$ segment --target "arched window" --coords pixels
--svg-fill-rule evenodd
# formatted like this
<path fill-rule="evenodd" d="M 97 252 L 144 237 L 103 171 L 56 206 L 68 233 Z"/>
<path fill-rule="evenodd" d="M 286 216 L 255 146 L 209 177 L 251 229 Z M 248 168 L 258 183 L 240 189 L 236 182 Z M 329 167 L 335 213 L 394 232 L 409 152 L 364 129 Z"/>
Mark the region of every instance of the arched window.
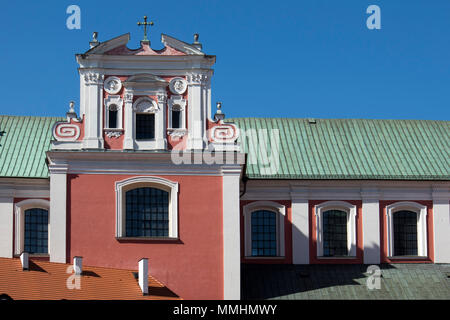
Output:
<path fill-rule="evenodd" d="M 317 257 L 332 257 L 339 256 L 356 257 L 356 205 L 343 201 L 326 201 L 315 206 L 317 247 Z"/>
<path fill-rule="evenodd" d="M 387 251 L 388 257 L 405 256 L 411 256 L 426 257 L 428 252 L 427 247 L 427 206 L 415 202 L 405 201 L 403 202 L 397 202 L 386 206 L 387 224 Z"/>
<path fill-rule="evenodd" d="M 269 201 L 255 201 L 244 206 L 245 254 L 246 257 L 284 257 L 285 253 L 284 231 L 285 217 L 285 206 L 275 202 Z"/>
<path fill-rule="evenodd" d="M 159 177 L 144 176 L 142 177 L 135 177 L 121 181 L 116 182 L 116 237 L 121 238 L 132 238 L 136 237 L 145 238 L 178 238 L 178 183 Z"/>
<path fill-rule="evenodd" d="M 348 235 L 347 228 L 347 212 L 340 210 L 328 210 L 323 213 L 323 256 L 327 257 L 338 256 L 348 256 L 348 248 L 347 239 Z"/>
<path fill-rule="evenodd" d="M 394 256 L 414 256 L 418 255 L 417 228 L 417 213 L 412 211 L 402 210 L 404 211 L 398 211 L 394 213 L 393 221 L 394 235 Z"/>
<path fill-rule="evenodd" d="M 25 251 L 31 254 L 39 254 L 44 255 L 48 254 L 48 250 L 50 213 L 49 211 L 50 203 L 48 200 L 40 199 L 26 199 L 15 204 L 15 249 L 14 251 L 15 255 L 19 255 Z"/>
<path fill-rule="evenodd" d="M 126 192 L 126 237 L 169 237 L 169 192 L 160 189 L 149 187 L 143 187 L 130 190 Z"/>
<path fill-rule="evenodd" d="M 118 95 L 108 95 L 108 97 L 104 99 L 105 109 L 105 132 L 119 132 L 122 128 L 122 115 L 123 99 Z"/>
<path fill-rule="evenodd" d="M 277 225 L 276 217 L 276 213 L 268 210 L 258 210 L 251 213 L 251 230 L 252 252 L 252 256 L 277 256 L 277 233 L 276 229 Z"/>
<path fill-rule="evenodd" d="M 24 215 L 24 221 L 25 225 L 24 234 L 24 251 L 33 254 L 48 254 L 48 210 L 40 208 L 33 208 L 25 210 Z"/>

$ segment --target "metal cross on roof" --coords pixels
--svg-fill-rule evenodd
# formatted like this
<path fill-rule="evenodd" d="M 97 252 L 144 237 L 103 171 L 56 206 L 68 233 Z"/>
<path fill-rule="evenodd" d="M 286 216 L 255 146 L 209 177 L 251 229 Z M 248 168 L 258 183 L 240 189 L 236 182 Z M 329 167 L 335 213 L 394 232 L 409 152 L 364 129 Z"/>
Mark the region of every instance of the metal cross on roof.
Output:
<path fill-rule="evenodd" d="M 149 41 L 147 37 L 147 25 L 152 26 L 154 25 L 153 21 L 147 22 L 147 16 L 144 16 L 144 22 L 137 22 L 138 27 L 139 26 L 143 25 L 144 27 L 144 37 L 142 41 L 146 41 L 147 42 Z"/>

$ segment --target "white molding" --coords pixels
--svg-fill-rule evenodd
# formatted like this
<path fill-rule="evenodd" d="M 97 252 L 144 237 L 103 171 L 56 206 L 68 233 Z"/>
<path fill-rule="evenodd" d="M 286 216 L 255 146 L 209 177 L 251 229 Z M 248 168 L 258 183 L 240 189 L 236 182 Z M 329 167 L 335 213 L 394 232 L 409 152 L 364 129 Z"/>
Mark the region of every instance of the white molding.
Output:
<path fill-rule="evenodd" d="M 38 179 L 16 178 L 0 178 L 0 198 L 50 198 L 49 185 L 49 179 L 47 178 Z"/>
<path fill-rule="evenodd" d="M 194 46 L 186 43 L 182 41 L 169 36 L 165 34 L 161 34 L 161 41 L 166 47 L 170 47 L 177 50 L 182 52 L 188 55 L 204 55 L 204 53 L 200 50 Z"/>
<path fill-rule="evenodd" d="M 123 122 L 122 117 L 123 99 L 118 95 L 108 95 L 108 97 L 104 99 L 104 114 L 105 122 L 104 129 L 108 132 L 112 129 L 122 129 L 123 127 Z M 117 109 L 117 127 L 115 128 L 110 128 L 108 127 L 109 123 L 109 112 L 110 108 L 115 105 Z"/>
<path fill-rule="evenodd" d="M 171 79 L 169 83 L 169 87 L 171 92 L 176 95 L 183 95 L 187 88 L 187 82 L 184 78 L 178 77 L 174 77 L 176 78 Z"/>
<path fill-rule="evenodd" d="M 169 129 L 172 133 L 174 131 L 181 132 L 181 130 L 185 130 L 186 126 L 186 100 L 180 95 L 172 95 L 168 100 L 167 102 L 168 106 L 168 120 L 169 126 L 168 131 Z M 180 111 L 181 118 L 180 121 L 180 128 L 173 128 L 172 117 L 172 111 L 175 110 Z"/>
<path fill-rule="evenodd" d="M 394 233 L 393 216 L 396 212 L 404 210 L 415 212 L 417 215 L 417 235 L 418 245 L 417 243 L 419 257 L 428 257 L 427 246 L 427 206 L 419 204 L 420 203 L 409 201 L 400 201 L 386 206 L 387 226 L 387 231 L 388 257 L 393 257 L 395 253 L 394 250 Z"/>
<path fill-rule="evenodd" d="M 24 215 L 25 211 L 29 209 L 36 208 L 44 209 L 48 211 L 48 225 L 49 223 L 48 232 L 48 245 L 50 242 L 50 201 L 43 199 L 26 199 L 15 204 L 14 217 L 15 215 L 15 247 L 14 254 L 19 255 L 23 252 L 24 248 L 24 238 L 25 232 L 24 228 L 25 222 Z"/>
<path fill-rule="evenodd" d="M 104 88 L 106 92 L 112 95 L 114 95 L 118 93 L 121 89 L 122 87 L 122 83 L 120 79 L 118 77 L 114 76 L 109 76 L 104 82 Z M 110 83 L 112 83 L 117 84 L 113 87 L 111 87 Z"/>
<path fill-rule="evenodd" d="M 137 187 L 145 186 L 157 188 L 169 192 L 169 238 L 178 238 L 178 182 L 171 181 L 160 177 L 148 176 L 139 176 L 115 182 L 116 206 L 116 237 L 125 237 L 125 230 L 126 212 L 124 211 L 125 201 L 125 192 L 131 190 Z"/>
<path fill-rule="evenodd" d="M 133 103 L 130 101 L 135 94 L 136 96 L 136 90 L 128 90 L 127 88 L 125 95 L 125 132 L 124 149 L 153 150 L 165 150 L 167 146 L 167 141 L 165 137 L 166 132 L 165 127 L 165 93 L 162 91 L 157 91 L 156 93 L 158 97 L 158 103 L 154 100 L 147 96 L 140 97 Z M 151 113 L 155 115 L 154 125 L 155 129 L 154 135 L 154 139 L 144 140 L 136 140 L 136 113 Z"/>
<path fill-rule="evenodd" d="M 348 257 L 356 257 L 356 220 L 357 208 L 356 206 L 344 201 L 328 201 L 319 204 L 315 206 L 316 225 L 317 247 L 317 257 L 323 257 L 323 212 L 330 210 L 339 210 L 343 211 L 347 213 L 347 237 Z"/>
<path fill-rule="evenodd" d="M 369 198 L 381 200 L 397 200 L 401 199 L 406 201 L 427 200 L 432 200 L 433 196 L 449 200 L 450 198 L 450 193 L 446 192 L 450 186 L 450 182 L 446 181 L 391 181 L 369 180 L 353 181 L 345 180 L 332 181 L 328 180 L 305 180 L 301 182 L 304 187 L 307 198 L 311 200 L 361 200 Z M 247 191 L 241 200 L 263 200 L 267 199 L 276 200 L 289 200 L 292 198 L 291 191 L 291 186 L 297 185 L 299 181 L 281 180 L 255 180 L 247 181 Z M 439 189 L 444 190 L 444 192 L 439 192 Z M 374 190 L 377 190 L 374 195 Z"/>
<path fill-rule="evenodd" d="M 243 207 L 244 221 L 245 257 L 252 257 L 252 241 L 251 214 L 256 211 L 261 210 L 265 210 L 273 212 L 276 216 L 276 229 L 277 253 L 275 257 L 285 257 L 285 228 L 286 210 L 285 206 L 279 203 L 271 201 L 257 201 L 248 204 Z M 264 258 L 270 258 L 269 256 Z"/>

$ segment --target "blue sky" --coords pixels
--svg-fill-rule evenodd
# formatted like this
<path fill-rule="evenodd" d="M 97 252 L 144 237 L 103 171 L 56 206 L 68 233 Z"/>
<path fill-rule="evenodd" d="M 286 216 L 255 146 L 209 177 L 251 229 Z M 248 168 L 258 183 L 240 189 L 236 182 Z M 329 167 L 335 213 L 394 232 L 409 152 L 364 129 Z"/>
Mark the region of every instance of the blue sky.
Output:
<path fill-rule="evenodd" d="M 0 107 L 0 114 L 58 116 L 64 116 L 70 100 L 79 101 L 79 81 L 74 53 L 86 52 L 93 31 L 99 31 L 99 40 L 103 41 L 127 32 L 132 33 L 129 47 L 136 48 L 143 32 L 135 25 L 146 13 L 155 23 L 149 34 L 153 49 L 161 49 L 160 34 L 165 33 L 190 43 L 194 33 L 198 33 L 205 52 L 217 56 L 213 81 L 213 102 L 221 100 L 227 117 L 306 117 L 331 118 L 423 119 L 450 120 L 450 0 L 402 0 L 370 1 L 360 0 L 256 1 L 180 0 L 162 1 L 75 1 L 4 1 L 0 12 L 1 68 L 3 75 L 0 80 L 4 93 Z M 66 7 L 76 3 L 81 9 L 81 30 L 66 29 Z M 366 8 L 373 3 L 381 8 L 381 30 L 369 30 L 366 26 Z"/>

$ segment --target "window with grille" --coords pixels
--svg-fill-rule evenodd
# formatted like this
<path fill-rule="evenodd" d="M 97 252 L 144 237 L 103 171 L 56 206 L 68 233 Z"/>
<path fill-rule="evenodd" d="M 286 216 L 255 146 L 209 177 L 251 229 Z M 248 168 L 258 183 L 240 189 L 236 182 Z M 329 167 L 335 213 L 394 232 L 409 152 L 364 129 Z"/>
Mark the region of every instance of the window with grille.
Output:
<path fill-rule="evenodd" d="M 394 256 L 414 256 L 418 255 L 417 227 L 417 213 L 410 211 L 399 211 L 394 213 L 393 217 L 394 239 Z"/>
<path fill-rule="evenodd" d="M 117 106 L 113 105 L 109 107 L 108 116 L 108 128 L 117 128 L 118 113 Z"/>
<path fill-rule="evenodd" d="M 155 135 L 155 115 L 153 114 L 145 113 L 143 114 L 136 114 L 136 139 L 139 140 L 145 140 L 154 139 Z"/>
<path fill-rule="evenodd" d="M 172 110 L 172 128 L 177 129 L 181 127 L 181 111 L 179 110 Z"/>
<path fill-rule="evenodd" d="M 149 187 L 143 187 L 130 190 L 126 192 L 126 237 L 169 237 L 169 193 L 163 190 Z"/>
<path fill-rule="evenodd" d="M 328 210 L 323 213 L 323 256 L 329 256 L 327 257 L 337 256 L 348 256 L 348 249 L 347 240 L 348 236 L 347 231 L 347 214 L 345 211 L 337 210 Z"/>
<path fill-rule="evenodd" d="M 251 237 L 252 247 L 251 251 L 253 256 L 277 256 L 277 232 L 276 213 L 266 210 L 260 210 L 252 212 L 251 217 Z"/>
<path fill-rule="evenodd" d="M 25 210 L 24 215 L 25 228 L 24 245 L 24 251 L 33 254 L 48 254 L 48 210 L 43 209 L 39 208 L 33 208 Z"/>

